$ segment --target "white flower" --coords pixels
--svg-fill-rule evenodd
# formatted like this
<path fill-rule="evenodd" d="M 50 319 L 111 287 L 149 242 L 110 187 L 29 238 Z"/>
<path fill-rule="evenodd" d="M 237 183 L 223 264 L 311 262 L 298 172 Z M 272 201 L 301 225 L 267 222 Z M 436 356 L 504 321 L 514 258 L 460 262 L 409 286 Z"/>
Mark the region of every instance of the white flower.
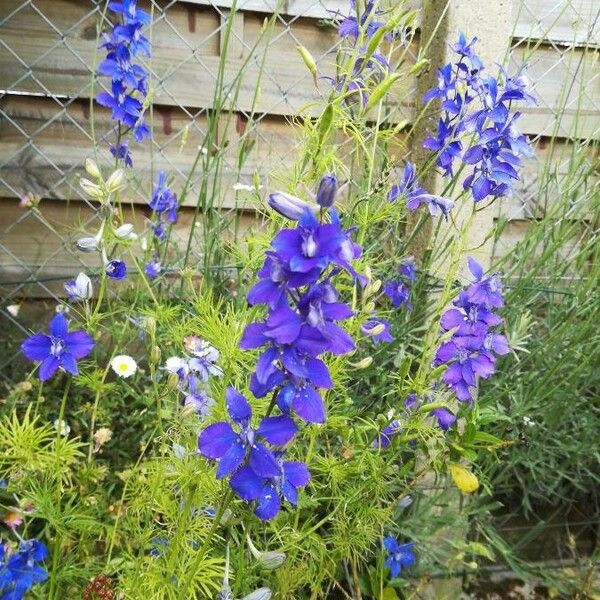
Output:
<path fill-rule="evenodd" d="M 91 280 L 85 273 L 80 272 L 74 280 L 70 280 L 64 283 L 64 288 L 70 301 L 77 301 L 90 299 L 93 294 L 93 288 Z"/>
<path fill-rule="evenodd" d="M 119 355 L 114 357 L 111 361 L 111 366 L 115 373 L 121 377 L 125 378 L 129 377 L 135 373 L 137 369 L 137 364 L 133 358 L 127 355 Z"/>
<path fill-rule="evenodd" d="M 178 374 L 183 373 L 183 375 L 187 374 L 188 368 L 186 360 L 180 357 L 171 357 L 166 360 L 165 367 L 168 372 Z"/>
<path fill-rule="evenodd" d="M 12 316 L 16 318 L 18 315 L 19 311 L 21 307 L 19 304 L 13 304 L 6 307 L 7 312 Z"/>
<path fill-rule="evenodd" d="M 53 424 L 55 429 L 59 432 L 61 436 L 67 436 L 69 433 L 71 429 L 70 427 L 65 420 L 61 420 L 55 419 Z"/>

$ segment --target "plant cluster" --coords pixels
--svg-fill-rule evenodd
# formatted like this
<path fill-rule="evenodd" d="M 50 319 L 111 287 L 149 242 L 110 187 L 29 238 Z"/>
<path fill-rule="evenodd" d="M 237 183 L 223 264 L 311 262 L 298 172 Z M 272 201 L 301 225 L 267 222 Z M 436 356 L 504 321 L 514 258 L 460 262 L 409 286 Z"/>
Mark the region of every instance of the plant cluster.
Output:
<path fill-rule="evenodd" d="M 472 466 L 481 450 L 497 449 L 501 440 L 478 429 L 477 385 L 496 371 L 496 357 L 509 353 L 509 342 L 500 331 L 503 302 L 501 279 L 467 256 L 466 227 L 456 232 L 449 250 L 454 262 L 433 299 L 426 258 L 410 256 L 408 213 L 419 210 L 419 224 L 435 218 L 441 228 L 459 205 L 475 216 L 481 200 L 507 195 L 529 145 L 516 128 L 515 102 L 532 100 L 520 75 L 484 76 L 475 43 L 461 35 L 455 47 L 456 62 L 441 69 L 439 86 L 424 98 L 440 102 L 442 114 L 437 133 L 423 142 L 442 175 L 456 183 L 455 160 L 473 168 L 455 197 L 429 193 L 417 183 L 426 170 L 404 159 L 399 183 L 393 183 L 387 147 L 394 115 L 372 126 L 371 113 L 381 108 L 403 71 L 396 53 L 405 51 L 414 12 L 382 10 L 371 0 L 337 24 L 342 45 L 320 117 L 304 120 L 300 155 L 284 191 L 271 192 L 257 207 L 269 213 L 269 224 L 234 241 L 215 236 L 204 242 L 202 258 L 188 269 L 189 242 L 182 270 L 176 265 L 177 246 L 170 235 L 188 186 L 176 195 L 165 172 L 159 174 L 148 201 L 150 216 L 143 232 L 124 220 L 123 201 L 134 162 L 128 139 L 140 142 L 151 134 L 145 118 L 151 81 L 136 57 L 150 57 L 150 43 L 143 33 L 151 18 L 132 0 L 107 3 L 116 23 L 106 37 L 99 75 L 111 77 L 111 90 L 97 96 L 118 124 L 112 172 L 88 159 L 82 189 L 101 206 L 99 231 L 78 240 L 79 250 L 98 254 L 100 268 L 64 282 L 68 299 L 51 319 L 47 333 L 34 333 L 22 342 L 23 355 L 37 366 L 10 399 L 13 410 L 0 420 L 2 497 L 22 519 L 4 520 L 20 545 L 1 554 L 0 590 L 5 598 L 22 598 L 27 590 L 50 599 L 83 591 L 84 597 L 244 599 L 346 597 L 399 598 L 434 568 L 475 568 L 488 549 L 463 537 L 441 542 L 440 534 L 456 517 L 440 507 L 449 491 L 431 492 L 423 481 L 452 482 L 465 495 L 480 487 Z M 336 131 L 351 131 L 354 157 L 363 169 L 354 179 L 337 156 Z M 237 280 L 222 264 L 211 264 L 213 252 L 238 264 Z M 467 260 L 474 281 L 456 284 L 459 266 Z M 300 52 L 318 82 L 316 65 L 305 49 Z M 198 156 L 209 170 L 213 157 L 200 148 Z"/>

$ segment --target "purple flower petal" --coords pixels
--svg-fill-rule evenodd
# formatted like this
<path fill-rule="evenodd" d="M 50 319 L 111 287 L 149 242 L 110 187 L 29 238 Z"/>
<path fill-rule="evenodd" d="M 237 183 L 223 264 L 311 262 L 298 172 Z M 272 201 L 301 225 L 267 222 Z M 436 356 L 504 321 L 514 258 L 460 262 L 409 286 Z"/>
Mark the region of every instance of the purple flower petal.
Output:
<path fill-rule="evenodd" d="M 296 487 L 304 487 L 310 482 L 311 476 L 308 468 L 305 463 L 297 461 L 287 461 L 283 463 L 284 477 L 292 483 Z"/>
<path fill-rule="evenodd" d="M 325 408 L 324 403 L 319 393 L 311 386 L 308 385 L 296 390 L 292 402 L 293 409 L 300 418 L 309 423 L 325 423 Z"/>
<path fill-rule="evenodd" d="M 249 404 L 242 394 L 241 394 L 232 387 L 227 387 L 226 392 L 226 401 L 227 409 L 232 419 L 239 424 L 249 421 L 252 416 L 252 410 Z"/>
<path fill-rule="evenodd" d="M 263 418 L 257 430 L 258 434 L 265 438 L 268 443 L 275 446 L 285 445 L 292 440 L 298 431 L 298 427 L 292 419 L 286 416 L 274 416 Z"/>
<path fill-rule="evenodd" d="M 83 330 L 80 330 L 68 333 L 64 337 L 68 352 L 73 355 L 74 358 L 79 359 L 83 358 L 91 352 L 95 344 L 93 338 Z"/>
<path fill-rule="evenodd" d="M 266 326 L 262 323 L 251 323 L 245 329 L 239 344 L 239 348 L 246 350 L 258 348 L 268 342 L 268 339 L 265 335 Z"/>
<path fill-rule="evenodd" d="M 267 521 L 275 517 L 281 509 L 281 502 L 277 491 L 273 484 L 269 483 L 264 486 L 254 512 L 262 521 Z"/>
<path fill-rule="evenodd" d="M 200 453 L 207 458 L 216 459 L 222 458 L 229 449 L 238 439 L 238 435 L 234 432 L 230 424 L 226 422 L 217 422 L 205 428 L 200 434 L 198 438 L 198 448 Z"/>
<path fill-rule="evenodd" d="M 57 313 L 50 322 L 49 327 L 49 331 L 52 336 L 59 338 L 64 338 L 68 331 L 68 321 L 63 313 Z"/>
<path fill-rule="evenodd" d="M 21 348 L 25 357 L 31 360 L 43 360 L 50 355 L 51 339 L 47 334 L 38 333 L 29 337 L 22 343 Z"/>
<path fill-rule="evenodd" d="M 246 450 L 239 438 L 237 438 L 220 460 L 216 473 L 216 478 L 221 479 L 237 470 L 242 464 L 246 456 Z"/>
<path fill-rule="evenodd" d="M 240 499 L 250 502 L 258 499 L 260 495 L 265 482 L 264 478 L 257 476 L 251 468 L 246 465 L 233 474 L 230 480 L 230 485 Z"/>
<path fill-rule="evenodd" d="M 49 379 L 55 373 L 59 366 L 59 362 L 58 358 L 50 355 L 45 358 L 42 362 L 40 366 L 39 374 L 38 374 L 40 381 L 45 381 Z"/>
<path fill-rule="evenodd" d="M 78 369 L 75 357 L 69 352 L 64 352 L 61 356 L 59 360 L 59 366 L 69 373 L 73 375 L 78 375 Z"/>
<path fill-rule="evenodd" d="M 262 443 L 256 442 L 252 447 L 250 451 L 250 456 L 249 463 L 255 473 L 260 476 L 266 478 L 279 476 L 281 473 L 281 467 L 272 452 L 266 448 Z"/>

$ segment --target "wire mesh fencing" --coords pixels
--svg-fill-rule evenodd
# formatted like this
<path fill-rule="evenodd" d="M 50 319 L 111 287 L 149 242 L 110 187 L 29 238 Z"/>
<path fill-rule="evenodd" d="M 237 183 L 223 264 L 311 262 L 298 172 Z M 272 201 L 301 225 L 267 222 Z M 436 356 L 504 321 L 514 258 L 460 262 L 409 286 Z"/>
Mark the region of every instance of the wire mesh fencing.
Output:
<path fill-rule="evenodd" d="M 85 157 L 94 155 L 101 164 L 109 164 L 108 142 L 117 134 L 113 121 L 91 101 L 110 82 L 94 75 L 102 53 L 97 40 L 110 23 L 105 0 L 4 0 L 0 12 L 0 321 L 12 333 L 0 356 L 0 373 L 9 381 L 9 366 L 18 354 L 16 342 L 27 330 L 18 312 L 25 298 L 35 297 L 55 304 L 62 296 L 62 281 L 90 265 L 88 257 L 75 250 L 74 241 L 99 223 L 98 207 L 83 194 L 78 183 Z M 216 92 L 235 90 L 217 138 L 223 151 L 219 210 L 232 214 L 244 206 L 234 184 L 252 185 L 257 174 L 265 186 L 269 171 L 291 165 L 296 147 L 288 122 L 316 96 L 312 76 L 297 54 L 297 45 L 309 49 L 321 73 L 331 73 L 340 39 L 333 23 L 350 9 L 346 0 L 240 0 L 233 15 L 230 0 L 149 0 L 144 7 L 152 13 L 152 24 L 147 33 L 153 45 L 153 57 L 144 64 L 150 73 L 152 138 L 135 150 L 137 185 L 132 186 L 128 200 L 140 224 L 156 173 L 164 169 L 174 178 L 174 188 L 184 186 L 198 150 L 206 141 Z M 548 157 L 549 138 L 561 140 L 552 146 L 552 168 L 559 171 L 569 158 L 569 139 L 597 139 L 600 109 L 600 71 L 597 67 L 598 9 L 583 0 L 514 0 L 505 35 L 513 40 L 509 67 L 516 69 L 526 59 L 538 106 L 528 110 L 524 123 L 537 148 L 515 197 L 502 205 L 502 214 L 513 221 L 534 218 L 553 191 L 550 184 L 539 187 Z M 182 212 L 181 228 L 189 227 L 202 185 L 212 175 L 196 169 L 190 180 L 189 207 Z M 252 129 L 252 153 L 242 167 L 237 162 L 236 148 L 248 128 Z M 408 52 L 414 60 L 418 50 L 418 34 Z M 228 53 L 222 78 L 218 75 L 223 53 Z M 40 207 L 30 206 L 33 197 L 41 198 Z M 242 83 L 233 83 L 242 69 Z M 267 34 L 264 22 L 273 18 Z"/>

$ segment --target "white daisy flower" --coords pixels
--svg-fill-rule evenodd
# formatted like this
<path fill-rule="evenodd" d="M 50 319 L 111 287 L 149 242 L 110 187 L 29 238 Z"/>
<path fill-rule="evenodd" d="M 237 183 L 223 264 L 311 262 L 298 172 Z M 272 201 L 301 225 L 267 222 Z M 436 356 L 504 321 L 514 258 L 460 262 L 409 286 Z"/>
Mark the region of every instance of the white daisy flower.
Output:
<path fill-rule="evenodd" d="M 112 368 L 116 374 L 123 378 L 129 377 L 135 373 L 137 369 L 137 364 L 133 358 L 127 355 L 118 355 L 113 358 L 110 363 Z"/>

